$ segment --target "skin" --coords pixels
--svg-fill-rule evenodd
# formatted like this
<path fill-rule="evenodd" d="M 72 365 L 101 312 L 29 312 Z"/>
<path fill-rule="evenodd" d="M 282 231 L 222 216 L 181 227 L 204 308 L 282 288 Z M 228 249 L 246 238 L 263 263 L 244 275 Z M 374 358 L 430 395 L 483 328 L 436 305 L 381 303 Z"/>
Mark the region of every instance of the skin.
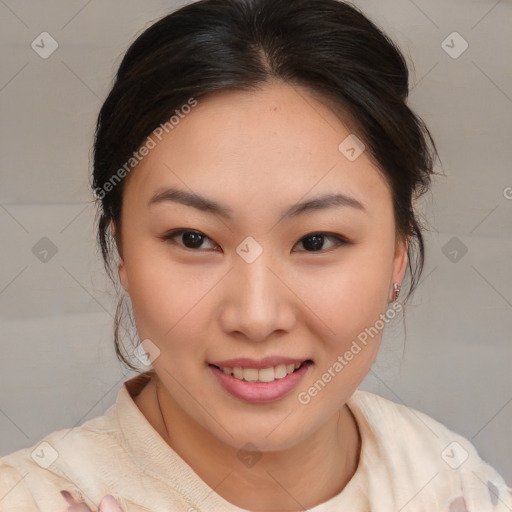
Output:
<path fill-rule="evenodd" d="M 393 282 L 402 283 L 407 263 L 407 243 L 396 242 L 391 190 L 365 151 L 352 163 L 337 148 L 351 132 L 328 107 L 300 88 L 275 81 L 256 92 L 224 91 L 200 99 L 197 106 L 159 142 L 128 176 L 125 184 L 122 210 L 119 277 L 131 300 L 140 340 L 149 338 L 161 352 L 152 364 L 159 380 L 159 397 L 168 432 L 157 407 L 155 381 L 151 381 L 134 400 L 153 427 L 214 491 L 240 508 L 264 511 L 290 511 L 313 507 L 340 493 L 357 469 L 361 444 L 358 426 L 346 403 L 368 372 L 376 356 L 382 336 L 381 330 L 307 406 L 298 402 L 298 393 L 307 390 L 351 345 L 354 339 L 388 310 L 393 296 Z M 250 404 L 229 395 L 218 383 L 206 362 L 245 356 L 260 359 L 270 354 L 314 360 L 298 387 L 274 403 Z M 148 200 L 163 186 L 171 186 L 210 198 L 234 210 L 232 221 L 176 203 L 163 203 L 147 208 Z M 282 210 L 300 201 L 333 191 L 350 195 L 364 204 L 366 212 L 347 207 L 330 207 L 278 222 Z M 182 236 L 163 242 L 161 236 L 178 227 L 202 232 L 206 237 L 198 249 L 187 249 Z M 263 247 L 263 253 L 250 264 L 237 254 L 236 247 L 249 235 Z M 350 242 L 339 246 L 335 239 L 327 237 L 319 250 L 311 249 L 303 237 L 318 232 L 336 233 Z M 250 441 L 263 456 L 253 467 L 246 467 L 237 457 L 238 450 Z"/>
<path fill-rule="evenodd" d="M 66 512 L 96 512 L 90 509 L 84 502 L 80 502 L 73 497 L 68 491 L 61 490 L 61 494 L 68 504 L 69 505 Z M 97 512 L 122 512 L 121 508 L 119 504 L 112 495 L 105 495 L 101 500 L 98 506 Z"/>

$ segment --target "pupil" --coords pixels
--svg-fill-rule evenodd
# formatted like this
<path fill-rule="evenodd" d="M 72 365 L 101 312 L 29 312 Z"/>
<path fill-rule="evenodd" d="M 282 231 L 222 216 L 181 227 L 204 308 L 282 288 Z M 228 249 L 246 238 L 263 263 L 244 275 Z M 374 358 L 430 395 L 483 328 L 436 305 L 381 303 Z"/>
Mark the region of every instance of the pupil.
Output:
<path fill-rule="evenodd" d="M 323 244 L 323 240 L 324 238 L 322 234 L 313 234 L 315 235 L 311 235 L 304 239 L 303 246 L 307 249 L 317 250 L 322 248 Z M 312 243 L 308 243 L 307 241 L 313 241 Z"/>
<path fill-rule="evenodd" d="M 194 232 L 186 232 L 182 234 L 184 244 L 188 247 L 191 248 L 196 248 L 201 246 L 202 240 L 202 235 Z"/>

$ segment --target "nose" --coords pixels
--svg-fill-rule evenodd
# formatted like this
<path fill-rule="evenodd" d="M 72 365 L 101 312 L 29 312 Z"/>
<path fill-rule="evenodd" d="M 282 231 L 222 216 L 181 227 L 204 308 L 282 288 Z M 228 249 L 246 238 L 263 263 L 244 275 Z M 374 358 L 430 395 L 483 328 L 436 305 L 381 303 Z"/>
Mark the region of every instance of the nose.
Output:
<path fill-rule="evenodd" d="M 286 281 L 281 275 L 280 266 L 276 265 L 274 260 L 267 258 L 265 250 L 253 263 L 248 263 L 241 258 L 235 258 L 234 266 L 228 275 L 225 284 L 225 293 L 220 314 L 221 327 L 226 334 L 245 338 L 252 341 L 264 341 L 277 332 L 281 334 L 292 329 L 296 321 L 296 314 L 294 304 L 294 295 Z"/>

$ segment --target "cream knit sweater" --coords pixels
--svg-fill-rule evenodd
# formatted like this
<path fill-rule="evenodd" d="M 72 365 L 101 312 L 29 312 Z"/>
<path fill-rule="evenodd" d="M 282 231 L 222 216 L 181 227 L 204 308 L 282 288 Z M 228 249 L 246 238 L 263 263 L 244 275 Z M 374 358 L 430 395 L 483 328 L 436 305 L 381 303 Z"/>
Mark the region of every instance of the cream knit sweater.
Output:
<path fill-rule="evenodd" d="M 87 421 L 78 427 L 61 429 L 51 433 L 34 445 L 0 458 L 0 512 L 66 512 L 68 506 L 59 490 L 67 490 L 76 498 L 86 503 L 94 512 L 103 495 L 112 494 L 125 512 L 248 512 L 229 503 L 203 482 L 193 470 L 156 432 L 132 399 L 150 379 L 150 371 L 124 382 L 118 393 L 116 401 L 103 415 Z M 356 473 L 340 494 L 308 510 L 312 512 L 512 512 L 512 493 L 498 473 L 481 459 L 470 442 L 424 414 L 371 393 L 357 390 L 347 404 L 356 418 L 362 439 L 360 462 Z"/>

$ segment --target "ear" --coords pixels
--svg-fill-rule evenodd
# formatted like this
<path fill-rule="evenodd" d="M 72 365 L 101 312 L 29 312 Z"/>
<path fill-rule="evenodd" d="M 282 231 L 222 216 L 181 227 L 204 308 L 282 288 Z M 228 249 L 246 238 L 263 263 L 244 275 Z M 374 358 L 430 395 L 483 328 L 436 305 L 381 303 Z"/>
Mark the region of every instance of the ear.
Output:
<path fill-rule="evenodd" d="M 392 302 L 394 294 L 393 283 L 397 283 L 401 285 L 403 281 L 407 268 L 408 260 L 408 252 L 409 242 L 410 238 L 408 236 L 405 241 L 401 241 L 398 243 L 396 245 L 395 253 L 393 263 L 393 272 L 392 281 L 390 287 L 390 292 L 389 301 Z"/>
<path fill-rule="evenodd" d="M 128 277 L 126 273 L 125 265 L 122 256 L 122 252 L 120 246 L 116 237 L 116 226 L 114 222 L 115 221 L 111 221 L 110 226 L 111 232 L 114 239 L 115 239 L 118 250 L 118 254 L 120 255 L 120 263 L 118 266 L 118 271 L 119 279 L 123 287 L 127 292 L 129 288 L 128 285 Z"/>

